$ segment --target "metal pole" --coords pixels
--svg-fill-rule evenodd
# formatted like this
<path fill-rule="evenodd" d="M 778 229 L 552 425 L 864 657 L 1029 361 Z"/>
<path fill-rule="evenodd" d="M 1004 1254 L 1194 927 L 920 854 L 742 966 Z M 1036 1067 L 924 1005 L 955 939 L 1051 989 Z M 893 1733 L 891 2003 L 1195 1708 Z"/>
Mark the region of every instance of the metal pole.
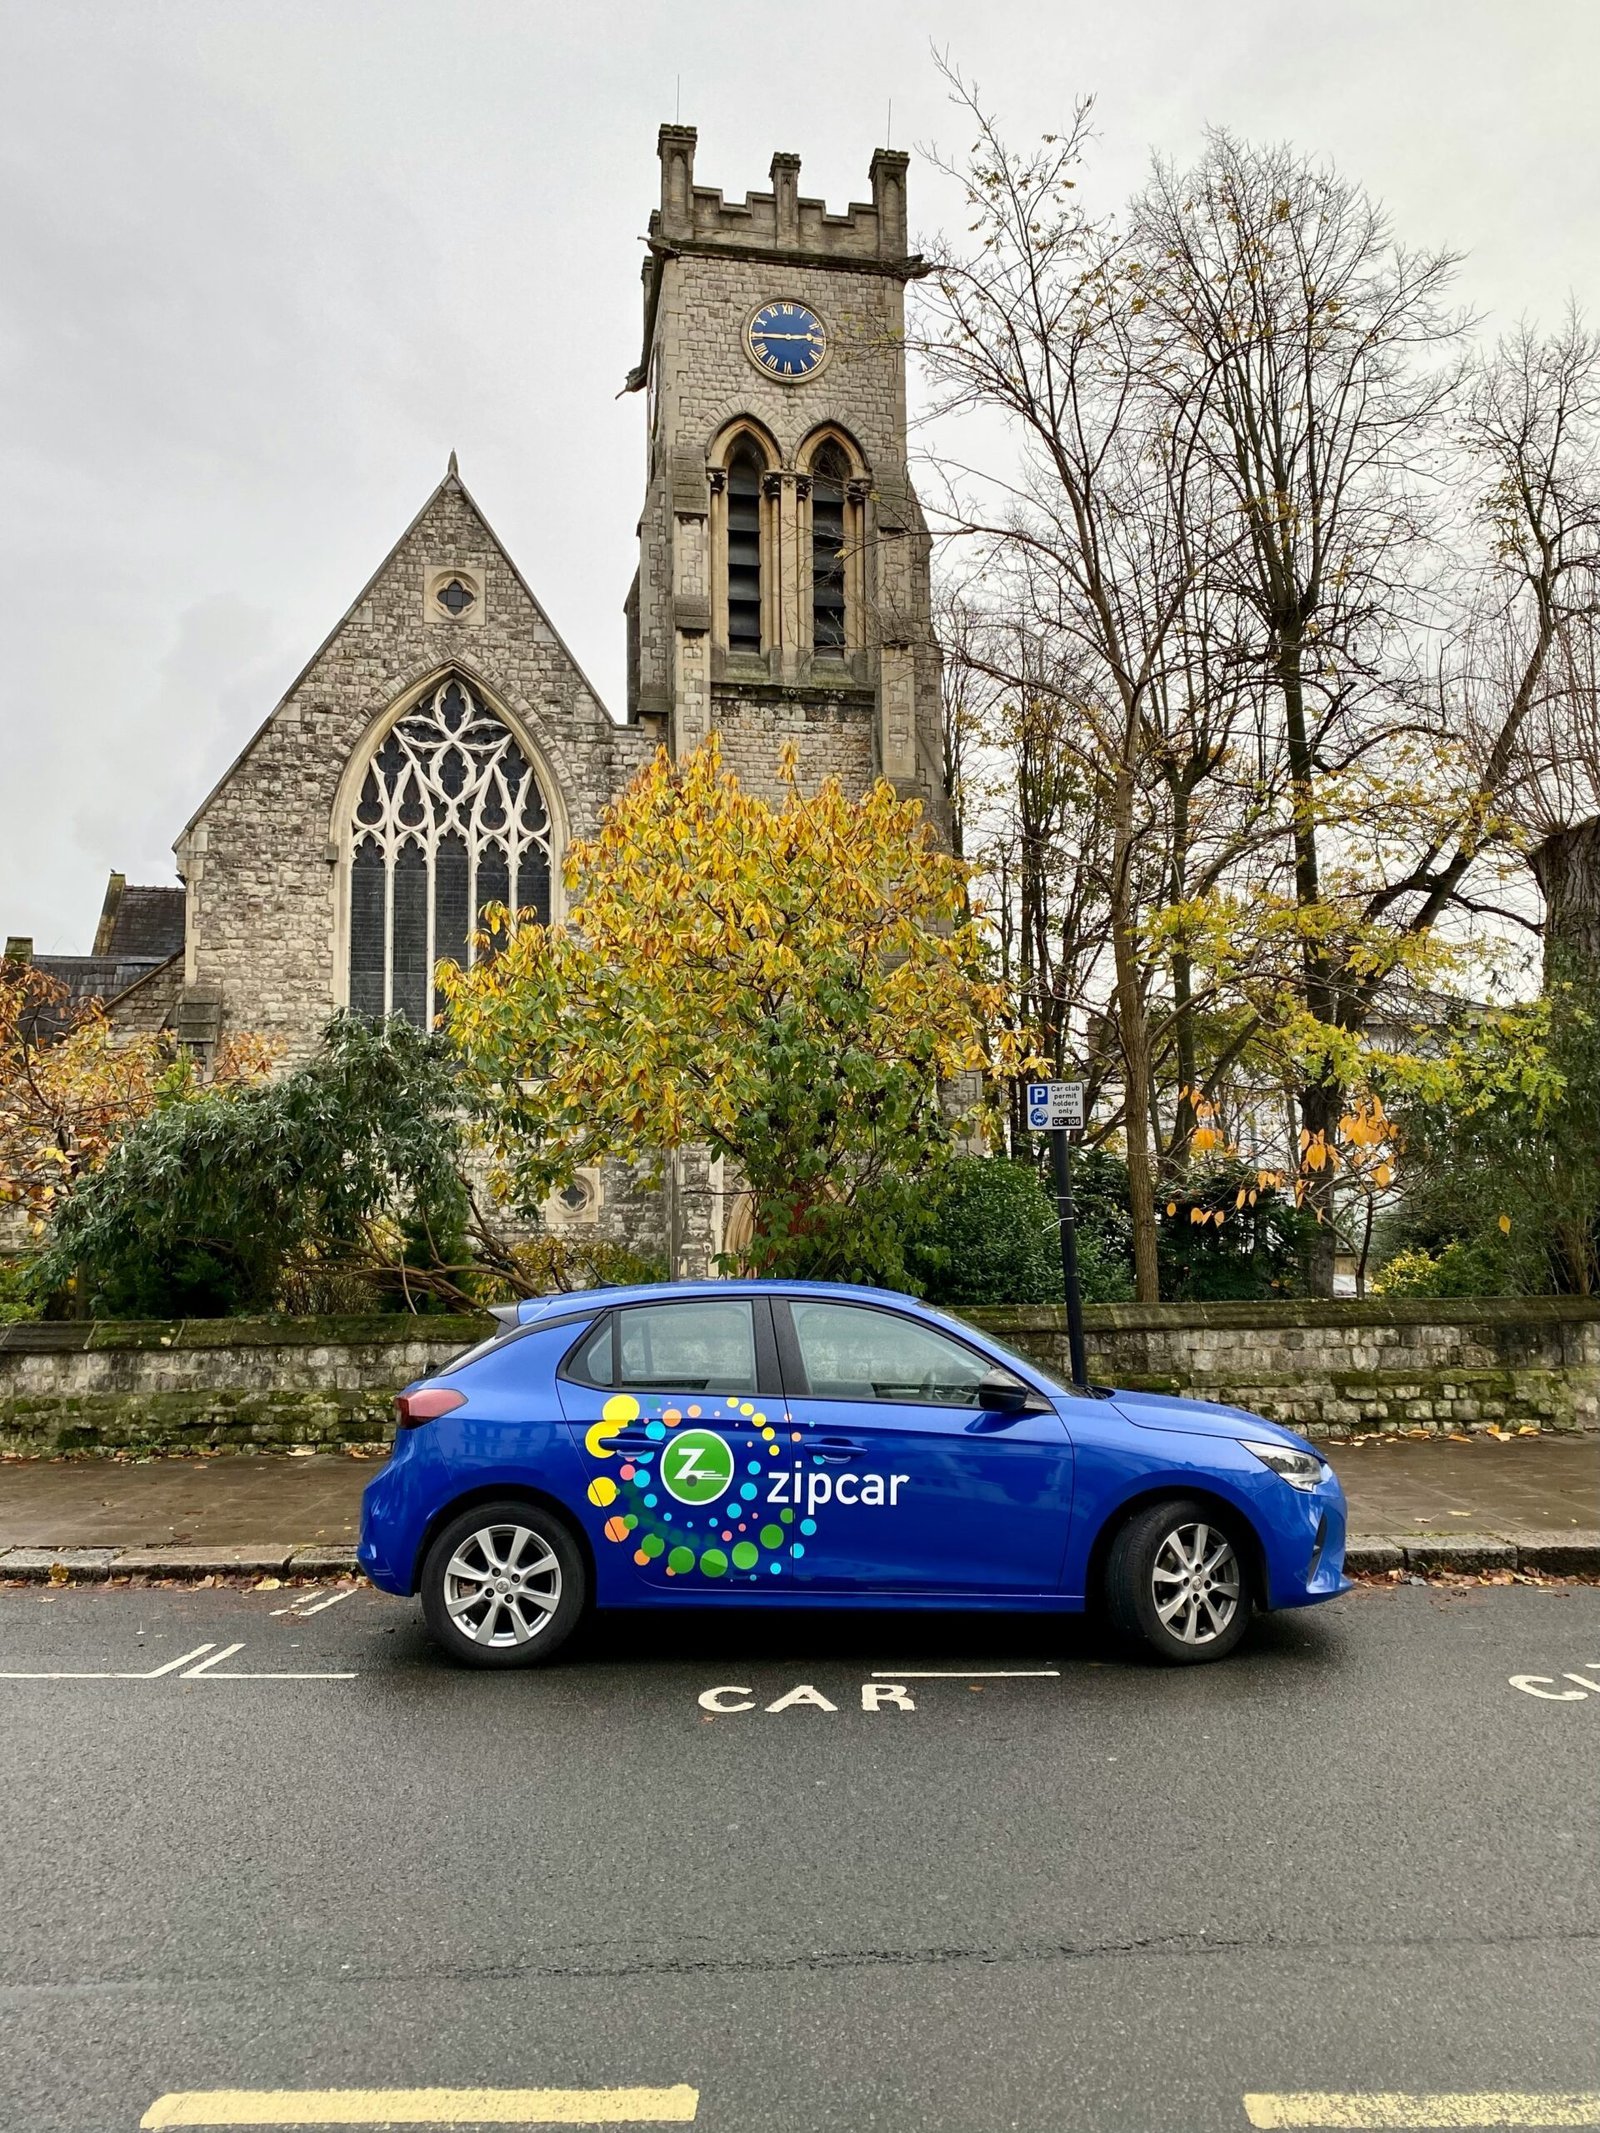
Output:
<path fill-rule="evenodd" d="M 1076 1253 L 1076 1231 L 1068 1134 L 1063 1128 L 1051 1132 L 1053 1166 L 1059 1223 L 1071 1377 L 1074 1385 L 1086 1394 L 1089 1390 Z"/>

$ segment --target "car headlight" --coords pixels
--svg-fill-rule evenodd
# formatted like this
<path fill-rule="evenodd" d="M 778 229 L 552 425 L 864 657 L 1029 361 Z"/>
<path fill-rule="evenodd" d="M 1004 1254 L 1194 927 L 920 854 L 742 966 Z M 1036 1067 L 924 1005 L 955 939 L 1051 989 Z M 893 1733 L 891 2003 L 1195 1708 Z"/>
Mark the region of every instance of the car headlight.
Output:
<path fill-rule="evenodd" d="M 1264 1442 L 1240 1440 L 1246 1450 L 1295 1488 L 1309 1492 L 1321 1485 L 1330 1471 L 1320 1457 L 1286 1446 Z"/>

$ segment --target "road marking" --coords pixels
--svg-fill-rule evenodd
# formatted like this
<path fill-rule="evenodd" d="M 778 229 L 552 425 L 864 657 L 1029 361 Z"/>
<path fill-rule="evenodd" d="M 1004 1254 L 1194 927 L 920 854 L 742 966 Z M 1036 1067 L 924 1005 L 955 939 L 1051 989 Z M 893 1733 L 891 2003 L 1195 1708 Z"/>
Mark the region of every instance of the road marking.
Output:
<path fill-rule="evenodd" d="M 189 1663 L 213 1648 L 209 1642 L 198 1647 L 193 1651 L 160 1666 L 145 1675 L 124 1677 L 129 1678 L 155 1679 L 179 1671 Z"/>
<path fill-rule="evenodd" d="M 557 2089 L 224 2090 L 168 2093 L 155 2101 L 140 2120 L 141 2129 L 261 2127 L 454 2125 L 463 2123 L 532 2126 L 565 2125 L 583 2126 L 691 2123 L 696 2117 L 699 2091 L 683 2084 L 667 2088 Z"/>
<path fill-rule="evenodd" d="M 202 1660 L 186 1672 L 183 1678 L 189 1680 L 199 1678 L 226 1659 L 233 1656 L 244 1648 L 242 1642 L 235 1642 L 217 1650 L 209 1657 Z"/>
<path fill-rule="evenodd" d="M 1587 1695 L 1600 1696 L 1600 1681 L 1590 1680 L 1580 1672 L 1566 1671 L 1560 1678 L 1579 1686 L 1563 1689 L 1556 1686 L 1556 1677 L 1528 1673 L 1514 1674 L 1508 1678 L 1509 1684 L 1523 1693 L 1541 1700 L 1560 1701 L 1585 1700 Z M 1589 1661 L 1590 1669 L 1600 1673 L 1600 1665 Z"/>
<path fill-rule="evenodd" d="M 959 1679 L 963 1680 L 1037 1678 L 1059 1678 L 1060 1669 L 1006 1670 L 955 1670 L 921 1671 L 896 1669 L 892 1670 L 874 1670 L 872 1678 L 902 1681 L 932 1679 Z"/>
<path fill-rule="evenodd" d="M 245 1648 L 239 1641 L 218 1649 L 208 1641 L 150 1671 L 99 1670 L 33 1671 L 0 1670 L 0 1680 L 29 1681 L 119 1681 L 148 1682 L 179 1673 L 184 1681 L 349 1681 L 358 1678 L 356 1672 L 283 1671 L 254 1672 L 223 1670 L 222 1663 Z"/>
<path fill-rule="evenodd" d="M 303 1605 L 299 1611 L 302 1620 L 318 1614 L 354 1596 L 359 1587 L 353 1586 L 348 1589 L 320 1599 L 313 1605 Z"/>
<path fill-rule="evenodd" d="M 1410 2093 L 1398 2092 L 1302 2092 L 1245 2094 L 1243 2104 L 1251 2126 L 1260 2129 L 1319 2129 L 1319 2133 L 1372 2133 L 1372 2129 L 1399 2129 L 1500 2128 L 1584 2128 L 1600 2126 L 1600 2093 L 1481 2092 Z"/>
<path fill-rule="evenodd" d="M 0 1679 L 24 1680 L 153 1680 L 177 1671 L 213 1649 L 212 1643 L 206 1642 L 187 1653 L 150 1671 L 56 1671 L 50 1672 L 0 1671 Z"/>

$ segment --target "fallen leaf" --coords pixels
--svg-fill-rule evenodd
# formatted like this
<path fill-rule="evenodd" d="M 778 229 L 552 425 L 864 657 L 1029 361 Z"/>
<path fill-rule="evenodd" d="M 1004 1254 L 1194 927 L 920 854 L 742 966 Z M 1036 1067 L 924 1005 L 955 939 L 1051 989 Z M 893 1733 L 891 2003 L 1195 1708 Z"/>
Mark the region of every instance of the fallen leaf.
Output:
<path fill-rule="evenodd" d="M 260 1579 L 252 1589 L 259 1591 L 275 1591 L 281 1589 L 283 1581 L 275 1576 L 267 1576 Z"/>

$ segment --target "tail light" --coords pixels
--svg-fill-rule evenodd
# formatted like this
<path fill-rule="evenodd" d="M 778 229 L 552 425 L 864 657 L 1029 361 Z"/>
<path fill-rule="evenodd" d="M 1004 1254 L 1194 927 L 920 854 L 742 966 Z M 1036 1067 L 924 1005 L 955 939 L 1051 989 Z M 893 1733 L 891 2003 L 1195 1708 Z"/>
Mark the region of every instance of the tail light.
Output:
<path fill-rule="evenodd" d="M 437 1418 L 465 1404 L 466 1396 L 459 1391 L 448 1387 L 427 1387 L 395 1397 L 395 1404 L 399 1428 L 409 1428 Z"/>

